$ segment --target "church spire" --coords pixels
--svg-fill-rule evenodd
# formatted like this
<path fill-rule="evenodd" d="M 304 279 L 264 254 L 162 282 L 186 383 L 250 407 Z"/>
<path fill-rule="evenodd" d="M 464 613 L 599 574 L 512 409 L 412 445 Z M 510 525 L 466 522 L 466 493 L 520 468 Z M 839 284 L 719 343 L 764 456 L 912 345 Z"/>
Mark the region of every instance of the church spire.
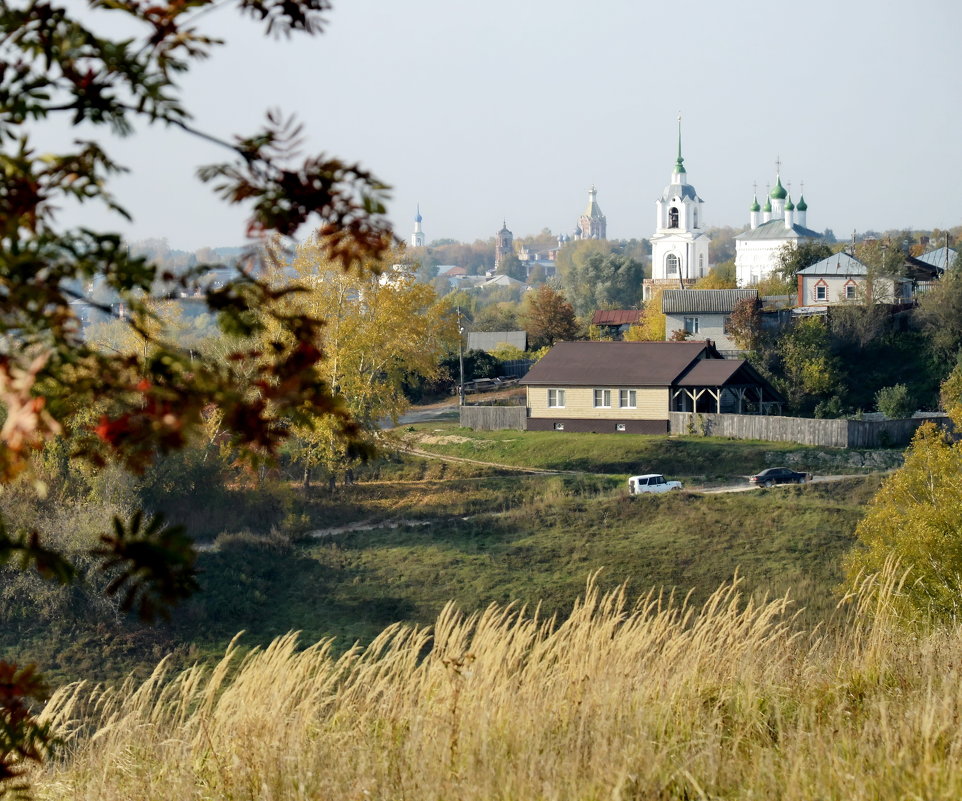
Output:
<path fill-rule="evenodd" d="M 685 173 L 686 171 L 683 163 L 684 161 L 682 154 L 681 129 L 681 116 L 679 113 L 678 118 L 678 152 L 674 170 L 675 173 Z"/>

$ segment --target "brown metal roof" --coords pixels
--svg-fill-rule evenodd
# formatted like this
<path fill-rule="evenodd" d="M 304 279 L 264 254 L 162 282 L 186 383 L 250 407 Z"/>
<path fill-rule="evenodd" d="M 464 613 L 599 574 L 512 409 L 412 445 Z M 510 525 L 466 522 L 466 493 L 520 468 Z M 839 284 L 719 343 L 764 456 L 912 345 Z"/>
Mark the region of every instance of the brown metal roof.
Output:
<path fill-rule="evenodd" d="M 707 351 L 717 359 L 717 352 L 704 342 L 565 342 L 556 344 L 540 361 L 533 365 L 521 383 L 529 385 L 576 386 L 669 386 Z"/>
<path fill-rule="evenodd" d="M 699 361 L 681 378 L 674 384 L 679 387 L 710 387 L 714 388 L 726 386 L 757 386 L 761 388 L 766 400 L 785 401 L 784 397 L 768 383 L 768 381 L 755 370 L 750 363 L 742 359 L 710 360 L 706 359 Z"/>
<path fill-rule="evenodd" d="M 706 359 L 698 362 L 680 379 L 675 382 L 677 386 L 709 386 L 713 387 L 722 386 L 734 376 L 745 362 L 739 359 L 711 360 Z"/>
<path fill-rule="evenodd" d="M 613 325 L 636 324 L 640 321 L 641 310 L 598 310 L 594 312 L 591 322 L 592 325 Z"/>

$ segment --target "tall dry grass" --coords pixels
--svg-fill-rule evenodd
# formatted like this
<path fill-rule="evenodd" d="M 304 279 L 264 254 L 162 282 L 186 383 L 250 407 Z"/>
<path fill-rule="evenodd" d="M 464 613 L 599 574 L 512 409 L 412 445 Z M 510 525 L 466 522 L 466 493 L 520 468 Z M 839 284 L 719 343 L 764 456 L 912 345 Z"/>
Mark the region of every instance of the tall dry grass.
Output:
<path fill-rule="evenodd" d="M 60 759 L 35 777 L 40 798 L 101 801 L 213 799 L 291 801 L 306 799 L 831 799 L 961 798 L 962 637 L 958 630 L 913 635 L 893 625 L 886 600 L 899 586 L 893 573 L 884 586 L 867 582 L 856 623 L 833 639 L 795 631 L 786 599 L 757 604 L 740 597 L 737 581 L 718 590 L 701 609 L 653 594 L 632 605 L 621 591 L 602 595 L 592 583 L 568 619 L 555 623 L 523 609 L 493 607 L 467 616 L 448 606 L 431 630 L 391 626 L 372 645 L 335 657 L 328 642 L 298 651 L 294 634 L 278 639 L 267 649 L 241 657 L 233 647 L 214 669 L 197 667 L 175 675 L 162 663 L 147 682 L 104 691 L 77 686 L 58 692 L 44 714 L 67 738 Z"/>

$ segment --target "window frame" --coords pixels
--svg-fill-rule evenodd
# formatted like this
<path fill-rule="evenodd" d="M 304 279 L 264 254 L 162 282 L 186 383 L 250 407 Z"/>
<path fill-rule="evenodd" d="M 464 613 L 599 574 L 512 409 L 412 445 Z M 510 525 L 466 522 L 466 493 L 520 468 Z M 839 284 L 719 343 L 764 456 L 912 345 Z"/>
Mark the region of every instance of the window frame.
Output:
<path fill-rule="evenodd" d="M 599 409 L 597 408 L 605 409 L 612 408 L 611 403 L 611 388 L 595 388 L 593 391 L 593 408 Z M 601 402 L 599 402 L 599 393 L 600 397 Z"/>
<path fill-rule="evenodd" d="M 637 409 L 637 389 L 621 388 L 619 391 L 619 408 L 632 409 Z M 626 398 L 628 402 L 625 402 Z"/>
<path fill-rule="evenodd" d="M 819 284 L 815 286 L 815 300 L 828 300 L 828 289 L 827 285 L 823 284 Z"/>
<path fill-rule="evenodd" d="M 549 388 L 547 391 L 547 408 L 565 408 L 566 397 L 565 396 L 565 388 Z"/>
<path fill-rule="evenodd" d="M 668 253 L 665 258 L 665 275 L 678 275 L 680 271 L 681 259 L 674 253 Z"/>
<path fill-rule="evenodd" d="M 691 317 L 684 317 L 684 329 L 687 334 L 696 334 L 700 333 L 700 318 L 696 315 Z"/>

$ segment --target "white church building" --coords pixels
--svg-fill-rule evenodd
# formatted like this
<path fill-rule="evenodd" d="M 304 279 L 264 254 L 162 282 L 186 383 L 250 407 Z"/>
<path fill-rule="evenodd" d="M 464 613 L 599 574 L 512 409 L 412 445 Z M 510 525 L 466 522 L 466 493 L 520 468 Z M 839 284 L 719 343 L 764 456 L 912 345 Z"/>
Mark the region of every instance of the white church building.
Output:
<path fill-rule="evenodd" d="M 678 154 L 669 183 L 665 188 L 661 198 L 656 201 L 656 222 L 655 233 L 651 236 L 652 258 L 651 278 L 644 281 L 644 299 L 650 299 L 654 287 L 685 288 L 707 274 L 710 268 L 709 259 L 709 236 L 705 233 L 702 208 L 704 203 L 688 180 L 681 148 L 681 133 L 679 121 Z"/>
<path fill-rule="evenodd" d="M 777 267 L 779 252 L 787 244 L 797 247 L 800 241 L 823 240 L 823 235 L 807 227 L 807 205 L 802 194 L 797 205 L 792 202 L 791 197 L 781 183 L 780 173 L 777 173 L 775 185 L 767 196 L 764 208 L 760 207 L 756 194 L 750 209 L 750 229 L 735 237 L 736 253 L 735 261 L 737 286 L 741 288 L 752 286 L 769 277 Z"/>

